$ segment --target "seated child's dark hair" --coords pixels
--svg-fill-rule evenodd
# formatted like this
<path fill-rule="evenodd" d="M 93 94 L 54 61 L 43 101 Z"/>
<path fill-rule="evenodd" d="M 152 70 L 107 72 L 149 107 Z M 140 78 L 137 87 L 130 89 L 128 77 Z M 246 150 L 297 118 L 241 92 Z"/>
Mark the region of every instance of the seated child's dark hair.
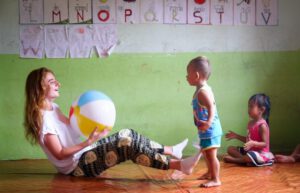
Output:
<path fill-rule="evenodd" d="M 263 108 L 264 106 L 265 110 L 263 114 L 263 116 L 267 123 L 269 124 L 269 119 L 271 107 L 270 98 L 266 94 L 262 93 L 257 93 L 259 94 L 256 94 L 250 97 L 248 103 L 252 102 L 258 105 L 259 108 Z"/>

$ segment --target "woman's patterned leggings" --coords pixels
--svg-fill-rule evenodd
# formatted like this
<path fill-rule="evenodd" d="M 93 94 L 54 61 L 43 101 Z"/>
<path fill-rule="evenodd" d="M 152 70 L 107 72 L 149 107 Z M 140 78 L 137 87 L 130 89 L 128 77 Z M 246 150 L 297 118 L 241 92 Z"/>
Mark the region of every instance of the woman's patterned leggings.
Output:
<path fill-rule="evenodd" d="M 86 152 L 80 157 L 78 165 L 75 169 L 71 174 L 75 176 L 98 176 L 102 172 L 107 169 L 115 165 L 130 159 L 135 163 L 145 166 L 166 170 L 169 169 L 169 158 L 163 154 L 163 146 L 141 135 L 135 131 L 131 129 L 123 129 L 119 131 L 119 132 L 107 137 L 100 140 L 96 143 L 96 147 Z"/>

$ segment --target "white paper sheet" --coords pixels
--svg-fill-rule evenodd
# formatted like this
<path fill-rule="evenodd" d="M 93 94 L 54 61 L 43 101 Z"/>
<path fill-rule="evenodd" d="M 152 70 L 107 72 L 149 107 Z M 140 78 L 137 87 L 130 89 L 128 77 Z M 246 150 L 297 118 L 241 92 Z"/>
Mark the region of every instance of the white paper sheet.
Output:
<path fill-rule="evenodd" d="M 69 22 L 68 13 L 68 0 L 45 0 L 44 3 L 44 23 L 55 24 L 53 23 L 60 24 L 64 24 Z"/>
<path fill-rule="evenodd" d="M 163 23 L 163 8 L 164 2 L 161 0 L 141 0 L 140 11 L 140 19 L 141 23 Z"/>
<path fill-rule="evenodd" d="M 92 24 L 92 9 L 91 0 L 69 0 L 69 17 L 70 23 Z"/>
<path fill-rule="evenodd" d="M 19 0 L 19 10 L 20 24 L 39 24 L 43 23 L 43 0 Z"/>
<path fill-rule="evenodd" d="M 91 56 L 91 50 L 93 45 L 92 38 L 92 26 L 88 25 L 69 25 L 69 41 L 70 57 L 73 58 L 87 58 Z"/>
<path fill-rule="evenodd" d="M 278 25 L 278 0 L 256 0 L 256 25 L 265 26 L 271 26 Z"/>
<path fill-rule="evenodd" d="M 102 23 L 106 23 L 110 24 L 115 23 L 117 22 L 116 15 L 116 0 L 102 1 L 97 0 L 93 0 L 93 23 L 97 23 L 95 24 Z"/>
<path fill-rule="evenodd" d="M 123 0 L 117 0 L 117 23 L 124 24 L 136 24 L 140 23 L 139 18 L 140 20 L 140 14 L 139 10 L 140 0 L 137 0 L 133 2 L 127 2 Z"/>
<path fill-rule="evenodd" d="M 44 34 L 43 27 L 39 25 L 20 25 L 20 57 L 25 58 L 43 58 L 44 40 Z"/>
<path fill-rule="evenodd" d="M 255 0 L 234 0 L 234 25 L 255 25 Z"/>
<path fill-rule="evenodd" d="M 195 0 L 188 0 L 188 23 L 191 24 L 207 25 L 210 24 L 210 1 L 208 0 L 203 1 L 203 3 L 196 3 Z"/>
<path fill-rule="evenodd" d="M 164 0 L 164 23 L 169 24 L 186 24 L 187 22 L 187 1 L 185 0 Z"/>
<path fill-rule="evenodd" d="M 233 25 L 233 0 L 211 0 L 211 24 L 214 25 Z"/>
<path fill-rule="evenodd" d="M 101 24 L 97 25 L 93 25 L 93 42 L 99 57 L 107 57 L 110 55 L 117 44 L 117 38 L 116 25 L 112 24 L 108 24 L 102 25 L 104 24 Z"/>
<path fill-rule="evenodd" d="M 45 49 L 46 57 L 49 58 L 66 58 L 69 45 L 68 44 L 68 39 L 67 34 L 68 34 L 67 30 L 67 26 L 63 25 L 47 25 L 44 27 L 45 33 Z"/>

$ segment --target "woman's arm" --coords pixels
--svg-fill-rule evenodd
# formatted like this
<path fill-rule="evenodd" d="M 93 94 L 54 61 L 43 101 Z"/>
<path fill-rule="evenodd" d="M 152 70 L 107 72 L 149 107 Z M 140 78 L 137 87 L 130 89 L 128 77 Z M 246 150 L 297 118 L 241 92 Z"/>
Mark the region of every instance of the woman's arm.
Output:
<path fill-rule="evenodd" d="M 79 144 L 68 148 L 64 148 L 61 144 L 59 140 L 57 135 L 51 134 L 46 134 L 44 137 L 44 144 L 56 159 L 61 160 L 66 159 L 66 158 L 71 156 L 82 149 L 88 146 L 88 141 L 85 141 Z"/>
<path fill-rule="evenodd" d="M 64 115 L 58 107 L 59 114 L 58 112 L 59 118 L 59 120 L 68 125 L 70 124 L 70 122 L 69 118 Z"/>
<path fill-rule="evenodd" d="M 99 140 L 99 138 L 106 136 L 108 133 L 107 129 L 101 132 L 98 131 L 98 128 L 95 128 L 93 132 L 90 135 L 88 139 L 83 142 L 71 147 L 63 147 L 60 142 L 57 135 L 51 134 L 46 134 L 44 137 L 44 143 L 45 145 L 48 149 L 54 156 L 56 159 L 61 160 L 65 159 L 69 157 L 86 147 L 92 144 L 98 140 Z"/>

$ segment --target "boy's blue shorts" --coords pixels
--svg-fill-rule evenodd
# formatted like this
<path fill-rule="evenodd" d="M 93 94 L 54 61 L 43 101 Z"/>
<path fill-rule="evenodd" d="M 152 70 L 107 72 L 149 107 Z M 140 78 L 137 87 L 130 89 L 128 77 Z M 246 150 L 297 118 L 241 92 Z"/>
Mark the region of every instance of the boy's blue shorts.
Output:
<path fill-rule="evenodd" d="M 221 145 L 221 137 L 223 136 L 216 136 L 216 137 L 205 139 L 201 139 L 200 142 L 200 146 L 202 150 L 206 150 L 212 148 L 219 148 Z"/>

